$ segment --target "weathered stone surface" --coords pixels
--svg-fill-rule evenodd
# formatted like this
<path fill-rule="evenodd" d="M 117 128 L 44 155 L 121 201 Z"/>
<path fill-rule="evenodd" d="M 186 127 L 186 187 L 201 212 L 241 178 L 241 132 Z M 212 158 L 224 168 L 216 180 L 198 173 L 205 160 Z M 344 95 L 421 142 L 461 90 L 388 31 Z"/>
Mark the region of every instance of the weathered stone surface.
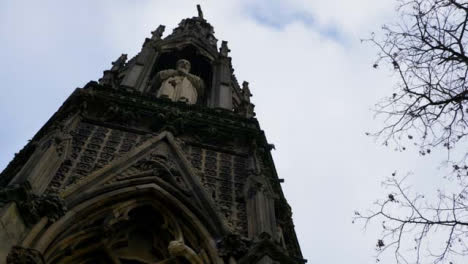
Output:
<path fill-rule="evenodd" d="M 32 249 L 25 248 L 17 246 L 13 246 L 11 250 L 7 257 L 6 262 L 8 264 L 45 264 L 42 254 L 39 251 Z"/>
<path fill-rule="evenodd" d="M 230 257 L 239 258 L 243 256 L 247 253 L 249 245 L 249 241 L 245 239 L 242 239 L 241 236 L 233 234 L 228 234 L 223 238 L 219 241 L 217 245 L 219 250 L 219 254 L 221 257 L 228 258 Z"/>
<path fill-rule="evenodd" d="M 14 202 L 10 202 L 0 206 L 0 256 L 0 263 L 4 263 L 6 257 L 10 251 L 11 247 L 15 245 L 24 237 L 26 230 L 26 226 L 23 221 L 17 206 Z"/>
<path fill-rule="evenodd" d="M 0 256 L 0 263 L 4 263 L 8 253 L 8 263 L 142 263 L 220 263 L 221 259 L 226 263 L 304 263 L 291 218 L 291 211 L 283 195 L 270 152 L 271 148 L 255 117 L 249 85 L 246 81 L 240 86 L 234 74 L 226 40 L 217 48 L 213 27 L 207 22 L 200 8 L 197 17 L 184 19 L 169 37 L 161 38 L 165 26 L 160 26 L 144 43 L 140 53 L 128 60 L 125 54 L 119 57 L 104 74 L 99 83 L 92 81 L 82 88 L 77 89 L 0 175 Z"/>
<path fill-rule="evenodd" d="M 184 59 L 176 61 L 176 70 L 164 70 L 157 73 L 153 81 L 153 84 L 158 91 L 156 96 L 159 98 L 165 98 L 175 102 L 181 102 L 189 104 L 194 104 L 197 102 L 198 98 L 202 96 L 204 91 L 204 82 L 197 76 L 190 74 L 191 65 L 189 61 Z"/>

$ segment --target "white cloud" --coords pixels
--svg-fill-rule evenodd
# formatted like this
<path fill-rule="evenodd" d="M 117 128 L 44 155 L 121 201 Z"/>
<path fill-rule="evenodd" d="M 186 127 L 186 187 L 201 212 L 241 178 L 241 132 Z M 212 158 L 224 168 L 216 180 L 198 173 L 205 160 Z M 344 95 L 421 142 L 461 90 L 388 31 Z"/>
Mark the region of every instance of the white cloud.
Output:
<path fill-rule="evenodd" d="M 396 5 L 396 1 L 390 0 L 367 0 L 351 1 L 335 0 L 321 1 L 299 0 L 292 0 L 290 5 L 294 5 L 297 8 L 307 10 L 312 13 L 317 20 L 322 25 L 335 25 L 347 33 L 359 37 L 368 30 L 378 30 L 383 23 L 394 19 L 393 13 Z"/>

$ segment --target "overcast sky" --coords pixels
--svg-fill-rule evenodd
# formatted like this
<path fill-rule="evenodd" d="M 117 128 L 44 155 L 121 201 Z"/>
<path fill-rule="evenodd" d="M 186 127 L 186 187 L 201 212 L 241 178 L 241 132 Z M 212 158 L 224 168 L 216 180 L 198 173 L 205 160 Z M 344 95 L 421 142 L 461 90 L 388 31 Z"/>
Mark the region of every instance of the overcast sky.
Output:
<path fill-rule="evenodd" d="M 280 1 L 270 0 L 218 1 L 171 1 L 127 0 L 111 1 L 83 0 L 78 1 L 44 0 L 40 1 L 2 0 L 0 4 L 0 138 L 0 170 L 4 167 L 59 107 L 76 87 L 81 87 L 90 80 L 97 80 L 122 52 L 132 57 L 139 51 L 144 40 L 160 24 L 166 25 L 166 37 L 182 18 L 196 16 L 196 3 L 201 3 L 206 19 L 214 26 L 217 39 L 228 41 L 236 76 L 240 82 L 249 81 L 258 118 L 270 142 L 275 144 L 276 149 L 273 153 L 279 176 L 286 180 L 282 185 L 287 199 L 292 206 L 295 225 L 304 256 L 311 263 L 345 263 L 352 264 L 375 263 L 375 244 L 378 237 L 378 224 L 363 232 L 362 225 L 351 224 L 354 210 L 368 209 L 374 200 L 386 197 L 386 192 L 379 183 L 397 169 L 399 173 L 411 171 L 415 174 L 409 181 L 418 189 L 435 193 L 435 186 L 443 187 L 438 166 L 443 154 L 418 157 L 416 148 L 400 154 L 364 135 L 382 124 L 373 118 L 372 107 L 381 97 L 391 94 L 394 82 L 389 71 L 372 69 L 376 51 L 370 46 L 359 41 L 394 18 L 394 2 L 390 0 L 305 0 Z M 387 258 L 380 263 L 394 263 L 393 259 Z"/>

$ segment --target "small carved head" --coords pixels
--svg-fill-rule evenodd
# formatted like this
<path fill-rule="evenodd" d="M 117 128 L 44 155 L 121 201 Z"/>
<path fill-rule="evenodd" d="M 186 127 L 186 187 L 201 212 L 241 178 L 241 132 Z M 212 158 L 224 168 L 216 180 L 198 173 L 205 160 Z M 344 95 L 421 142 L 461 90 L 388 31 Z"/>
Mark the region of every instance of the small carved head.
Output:
<path fill-rule="evenodd" d="M 189 73 L 190 71 L 191 65 L 189 61 L 184 59 L 181 59 L 176 62 L 176 69 L 181 71 L 185 73 Z"/>

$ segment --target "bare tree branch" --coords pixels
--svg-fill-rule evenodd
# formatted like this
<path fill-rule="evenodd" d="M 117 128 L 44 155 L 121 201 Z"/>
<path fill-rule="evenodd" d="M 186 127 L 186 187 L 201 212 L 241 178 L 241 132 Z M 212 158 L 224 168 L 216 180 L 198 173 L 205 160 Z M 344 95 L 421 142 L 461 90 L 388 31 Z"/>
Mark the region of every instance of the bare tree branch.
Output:
<path fill-rule="evenodd" d="M 370 134 L 382 140 L 385 145 L 396 145 L 398 149 L 404 150 L 409 142 L 418 146 L 420 155 L 427 155 L 437 148 L 445 149 L 448 154 L 447 163 L 452 166 L 459 190 L 454 194 L 440 191 L 436 200 L 430 199 L 421 194 L 414 193 L 410 186 L 405 185 L 406 178 L 391 177 L 382 184 L 391 191 L 386 198 L 377 202 L 373 208 L 364 214 L 356 212 L 354 221 L 364 221 L 364 227 L 375 221 L 382 221 L 382 235 L 377 242 L 378 255 L 391 250 L 397 263 L 452 263 L 451 258 L 455 256 L 468 256 L 468 167 L 466 146 L 468 131 L 468 104 L 468 55 L 465 50 L 468 43 L 468 1 L 454 0 L 398 0 L 399 23 L 382 27 L 383 36 L 373 34 L 366 40 L 378 49 L 378 55 L 373 67 L 388 66 L 399 79 L 394 92 L 376 105 L 376 115 L 384 118 L 384 126 L 378 131 Z M 452 160 L 450 154 L 456 148 L 464 154 L 462 160 Z"/>
<path fill-rule="evenodd" d="M 372 221 L 380 221 L 382 225 L 382 235 L 377 244 L 378 254 L 392 249 L 397 263 L 423 263 L 423 256 L 426 261 L 430 259 L 431 263 L 445 263 L 449 255 L 467 255 L 468 251 L 466 244 L 468 237 L 468 204 L 465 195 L 467 187 L 466 185 L 458 195 L 447 195 L 441 192 L 435 204 L 427 204 L 424 195 L 415 193 L 411 194 L 409 186 L 404 185 L 406 177 L 399 181 L 397 177 L 392 177 L 383 182 L 384 186 L 392 191 L 384 200 L 377 201 L 374 208 L 365 213 L 355 212 L 354 221 L 364 221 L 365 228 Z M 438 247 L 435 243 L 434 236 L 441 240 L 442 245 Z M 410 262 L 405 256 L 412 256 L 415 262 Z M 414 252 L 409 255 L 409 251 Z"/>

